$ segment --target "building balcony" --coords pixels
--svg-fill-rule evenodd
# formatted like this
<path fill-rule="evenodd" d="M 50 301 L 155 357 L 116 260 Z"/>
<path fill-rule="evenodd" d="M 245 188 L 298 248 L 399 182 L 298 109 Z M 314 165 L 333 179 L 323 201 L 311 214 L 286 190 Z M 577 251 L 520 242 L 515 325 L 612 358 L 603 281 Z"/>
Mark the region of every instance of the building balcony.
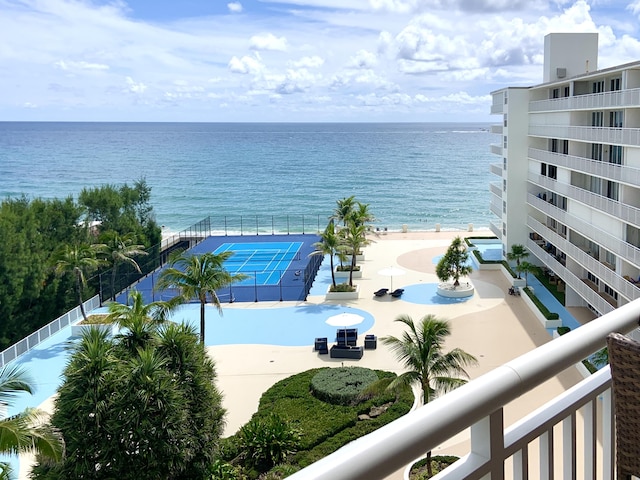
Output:
<path fill-rule="evenodd" d="M 490 182 L 489 186 L 492 194 L 500 198 L 502 198 L 503 192 L 503 187 L 501 182 Z"/>
<path fill-rule="evenodd" d="M 640 289 L 626 279 L 620 274 L 612 269 L 608 266 L 555 232 L 532 217 L 529 217 L 527 223 L 528 227 L 560 250 L 569 258 L 586 270 L 591 272 L 604 282 L 613 288 L 628 300 L 640 299 Z M 591 233 L 593 238 L 589 238 L 596 243 L 596 238 L 600 240 L 600 235 Z"/>
<path fill-rule="evenodd" d="M 529 103 L 529 111 L 533 113 L 538 112 L 548 112 L 572 110 L 589 110 L 614 108 L 618 109 L 626 107 L 636 107 L 640 106 L 640 89 L 631 89 L 627 90 L 623 90 L 582 95 L 552 99 L 533 101 Z"/>
<path fill-rule="evenodd" d="M 547 343 L 434 400 L 370 434 L 354 441 L 332 454 L 289 477 L 293 480 L 324 480 L 343 479 L 358 480 L 383 479 L 467 429 L 470 429 L 470 453 L 436 476 L 440 480 L 522 478 L 550 478 L 613 479 L 615 467 L 615 443 L 610 370 L 606 366 L 543 406 L 505 428 L 504 408 L 506 404 L 535 388 L 603 347 L 609 332 L 632 332 L 637 326 L 637 320 L 640 315 L 640 300 L 623 306 L 569 333 Z"/>
<path fill-rule="evenodd" d="M 490 127 L 490 133 L 502 135 L 503 133 L 503 128 L 504 128 L 502 124 L 492 124 Z"/>
<path fill-rule="evenodd" d="M 491 163 L 490 166 L 490 172 L 495 175 L 502 177 L 503 175 L 503 164 L 501 163 Z"/>
<path fill-rule="evenodd" d="M 640 168 L 631 167 L 609 163 L 604 161 L 600 161 L 543 150 L 533 148 L 529 148 L 528 154 L 530 159 L 570 169 L 572 170 L 618 182 L 640 187 Z"/>
<path fill-rule="evenodd" d="M 636 247 L 613 235 L 608 232 L 595 227 L 589 222 L 582 219 L 543 200 L 532 194 L 528 194 L 527 199 L 527 203 L 534 208 L 571 229 L 579 233 L 583 236 L 593 241 L 618 256 L 623 258 L 635 266 L 640 266 L 640 248 Z"/>
<path fill-rule="evenodd" d="M 490 221 L 489 224 L 489 228 L 494 235 L 499 239 L 502 239 L 502 223 L 500 218 L 500 221 Z"/>
<path fill-rule="evenodd" d="M 585 126 L 548 125 L 529 125 L 529 135 L 546 138 L 553 138 L 595 143 L 613 144 L 627 146 L 640 146 L 640 128 L 634 128 L 593 127 Z"/>
<path fill-rule="evenodd" d="M 536 173 L 528 172 L 528 181 L 563 196 L 589 206 L 592 208 L 624 221 L 633 225 L 640 225 L 640 209 L 600 195 L 591 192 L 582 188 L 557 181 L 548 177 Z"/>
<path fill-rule="evenodd" d="M 497 103 L 493 103 L 491 107 L 491 114 L 500 114 L 504 113 L 504 102 L 500 101 L 502 102 Z"/>
<path fill-rule="evenodd" d="M 501 145 L 497 144 L 492 144 L 491 143 L 490 148 L 491 153 L 499 156 L 503 156 L 503 148 Z"/>

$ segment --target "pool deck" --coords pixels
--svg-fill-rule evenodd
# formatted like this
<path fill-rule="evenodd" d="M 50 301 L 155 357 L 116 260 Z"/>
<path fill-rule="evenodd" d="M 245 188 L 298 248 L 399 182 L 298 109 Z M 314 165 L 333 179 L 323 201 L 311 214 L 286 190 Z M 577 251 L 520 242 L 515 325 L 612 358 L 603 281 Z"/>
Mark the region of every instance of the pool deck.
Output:
<path fill-rule="evenodd" d="M 224 396 L 223 402 L 228 411 L 225 435 L 232 435 L 256 412 L 261 394 L 279 380 L 308 369 L 326 366 L 354 365 L 402 373 L 402 367 L 388 349 L 381 345 L 380 338 L 386 335 L 400 336 L 404 328 L 393 320 L 400 314 L 408 314 L 416 321 L 428 313 L 450 321 L 453 333 L 447 342 L 449 348 L 459 347 L 476 356 L 480 364 L 468 370 L 471 378 L 477 378 L 502 364 L 551 340 L 549 333 L 532 314 L 521 298 L 508 295 L 509 283 L 499 271 L 474 271 L 469 278 L 475 289 L 474 297 L 463 303 L 430 305 L 411 303 L 400 298 L 374 297 L 373 292 L 383 287 L 389 288 L 391 279 L 378 273 L 381 269 L 393 266 L 402 268 L 407 273 L 393 277 L 393 287 L 437 282 L 433 258 L 444 253 L 455 236 L 484 235 L 491 236 L 490 232 L 441 231 L 427 232 L 387 233 L 373 238 L 375 242 L 365 248 L 365 260 L 361 263 L 364 277 L 354 280 L 360 287 L 360 299 L 348 301 L 326 301 L 323 294 L 311 294 L 305 302 L 271 302 L 223 304 L 223 310 L 238 309 L 255 310 L 258 315 L 277 315 L 282 307 L 310 305 L 341 305 L 367 311 L 375 318 L 370 332 L 378 336 L 378 347 L 374 350 L 366 350 L 361 360 L 332 359 L 313 351 L 313 338 L 309 339 L 310 346 L 240 345 L 223 345 L 206 347 L 217 365 L 218 385 Z M 505 407 L 505 426 L 510 425 L 522 416 L 579 382 L 582 378 L 577 369 L 571 368 Z M 444 444 L 433 450 L 434 454 L 464 455 L 469 451 L 469 432 L 462 432 Z M 594 316 L 585 308 L 569 309 L 574 317 L 583 323 Z M 40 406 L 50 412 L 52 403 L 50 398 Z M 399 479 L 403 476 L 400 471 L 388 478 Z M 535 461 L 532 454 L 530 465 Z"/>
<path fill-rule="evenodd" d="M 343 302 L 326 301 L 323 295 L 310 295 L 304 304 L 339 304 L 365 310 L 375 317 L 374 327 L 368 332 L 381 337 L 387 335 L 399 336 L 403 331 L 402 326 L 392 321 L 400 314 L 408 314 L 416 321 L 428 313 L 451 321 L 452 334 L 447 344 L 450 348 L 459 347 L 476 356 L 480 364 L 468 370 L 471 378 L 475 378 L 551 340 L 549 333 L 534 316 L 520 297 L 514 297 L 506 294 L 510 285 L 500 272 L 475 270 L 469 278 L 475 289 L 474 297 L 465 302 L 448 305 L 422 305 L 387 296 L 380 298 L 374 297 L 373 292 L 390 284 L 390 278 L 376 273 L 381 269 L 392 266 L 403 268 L 407 273 L 393 278 L 394 288 L 415 284 L 437 282 L 433 258 L 444 253 L 455 236 L 480 235 L 491 235 L 490 232 L 440 232 L 389 233 L 375 238 L 375 242 L 365 248 L 365 261 L 359 262 L 363 268 L 363 278 L 353 281 L 360 285 L 360 299 Z M 402 368 L 390 351 L 378 342 L 377 350 L 366 350 L 361 360 L 330 359 L 328 355 L 319 355 L 309 347 L 289 347 L 258 345 L 231 345 L 208 347 L 217 364 L 218 384 L 224 395 L 224 404 L 228 409 L 226 435 L 232 434 L 248 420 L 257 408 L 261 394 L 274 383 L 291 375 L 311 368 L 340 365 L 354 365 L 402 373 Z M 582 378 L 577 369 L 571 368 L 505 407 L 505 426 L 511 425 L 522 416 L 579 382 Z M 434 454 L 464 455 L 469 451 L 469 432 L 463 432 L 434 450 Z M 582 321 L 589 321 L 594 316 L 585 308 L 571 309 L 572 315 Z M 264 309 L 268 305 L 262 302 L 258 304 L 234 304 L 224 308 Z M 284 304 L 275 301 L 268 307 L 275 312 Z M 398 472 L 388 478 L 402 479 L 402 473 Z"/>

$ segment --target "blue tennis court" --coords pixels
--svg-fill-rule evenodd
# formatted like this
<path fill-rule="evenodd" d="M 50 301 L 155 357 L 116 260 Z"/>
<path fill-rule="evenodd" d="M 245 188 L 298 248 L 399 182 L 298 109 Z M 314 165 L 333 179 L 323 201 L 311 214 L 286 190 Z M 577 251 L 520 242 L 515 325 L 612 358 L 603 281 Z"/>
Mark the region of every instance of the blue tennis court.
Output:
<path fill-rule="evenodd" d="M 286 271 L 290 268 L 293 261 L 300 260 L 300 252 L 303 242 L 253 242 L 249 243 L 224 243 L 213 251 L 217 254 L 229 251 L 234 253 L 225 263 L 225 269 L 233 274 L 242 273 L 250 277 L 237 285 L 252 285 L 256 283 L 260 285 L 277 285 Z"/>
<path fill-rule="evenodd" d="M 312 255 L 315 250 L 314 244 L 320 240 L 319 236 L 314 234 L 273 234 L 275 235 L 227 236 L 210 236 L 186 248 L 189 253 L 196 255 L 208 252 L 220 253 L 226 251 L 235 252 L 224 264 L 225 269 L 232 273 L 241 273 L 247 275 L 246 280 L 227 286 L 216 292 L 221 302 L 296 301 L 305 300 L 313 283 L 324 256 Z M 156 280 L 164 266 L 144 277 L 116 297 L 118 302 L 127 304 L 129 291 L 135 289 L 142 292 L 145 302 L 171 299 L 178 293 L 172 289 L 168 289 L 160 291 L 155 289 Z"/>

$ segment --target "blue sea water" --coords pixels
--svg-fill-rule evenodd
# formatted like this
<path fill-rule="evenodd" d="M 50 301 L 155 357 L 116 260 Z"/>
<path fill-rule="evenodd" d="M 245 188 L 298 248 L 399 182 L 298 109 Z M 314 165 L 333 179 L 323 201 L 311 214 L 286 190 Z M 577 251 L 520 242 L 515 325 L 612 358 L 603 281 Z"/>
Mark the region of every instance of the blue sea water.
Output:
<path fill-rule="evenodd" d="M 489 146 L 494 137 L 489 133 L 487 124 L 415 123 L 367 124 L 174 123 L 45 123 L 0 122 L 0 198 L 21 196 L 51 198 L 76 197 L 83 187 L 129 183 L 144 178 L 152 188 L 151 200 L 158 223 L 174 231 L 188 227 L 207 216 L 272 215 L 309 215 L 324 218 L 331 214 L 337 199 L 353 195 L 360 201 L 369 204 L 379 226 L 398 231 L 404 223 L 412 230 L 431 230 L 439 223 L 443 229 L 466 229 L 470 222 L 477 228 L 487 228 L 490 219 L 489 164 L 496 159 L 490 153 Z"/>

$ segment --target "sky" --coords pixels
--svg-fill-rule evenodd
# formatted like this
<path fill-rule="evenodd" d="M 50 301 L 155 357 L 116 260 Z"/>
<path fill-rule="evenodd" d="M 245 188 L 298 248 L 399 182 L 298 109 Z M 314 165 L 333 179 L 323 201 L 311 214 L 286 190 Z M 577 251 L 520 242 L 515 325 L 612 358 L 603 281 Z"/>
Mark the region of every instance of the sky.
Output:
<path fill-rule="evenodd" d="M 640 59 L 640 0 L 132 0 L 128 1 L 72 0 L 0 0 L 0 121 L 140 121 L 225 122 L 496 122 L 490 115 L 490 92 L 507 86 L 526 86 L 541 83 L 544 35 L 554 32 L 599 32 L 599 69 Z"/>

